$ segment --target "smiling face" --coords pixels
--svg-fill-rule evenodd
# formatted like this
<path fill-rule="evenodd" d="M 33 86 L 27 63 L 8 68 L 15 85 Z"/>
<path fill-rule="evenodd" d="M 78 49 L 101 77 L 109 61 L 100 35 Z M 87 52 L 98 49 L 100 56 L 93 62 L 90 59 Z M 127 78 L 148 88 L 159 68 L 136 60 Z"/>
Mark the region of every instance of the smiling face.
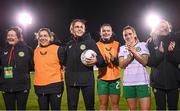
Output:
<path fill-rule="evenodd" d="M 112 32 L 113 34 L 112 29 L 112 27 L 110 26 L 102 26 L 100 30 L 100 34 L 102 39 L 110 39 L 112 36 Z"/>
<path fill-rule="evenodd" d="M 16 45 L 19 41 L 19 40 L 15 31 L 14 30 L 10 30 L 9 32 L 8 30 L 7 36 L 7 40 L 8 44 L 12 45 Z"/>
<path fill-rule="evenodd" d="M 167 36 L 169 34 L 170 30 L 171 30 L 168 22 L 166 21 L 161 21 L 158 27 L 159 35 L 163 36 Z"/>
<path fill-rule="evenodd" d="M 51 37 L 47 31 L 43 30 L 38 33 L 39 34 L 38 37 L 38 42 L 39 42 L 41 46 L 45 46 L 49 45 L 52 37 Z"/>
<path fill-rule="evenodd" d="M 136 34 L 130 29 L 125 29 L 123 32 L 123 37 L 126 43 L 131 44 L 137 43 L 136 42 Z"/>
<path fill-rule="evenodd" d="M 75 37 L 81 37 L 85 32 L 85 24 L 79 21 L 77 21 L 77 23 L 76 21 L 72 27 L 72 33 L 74 36 Z"/>

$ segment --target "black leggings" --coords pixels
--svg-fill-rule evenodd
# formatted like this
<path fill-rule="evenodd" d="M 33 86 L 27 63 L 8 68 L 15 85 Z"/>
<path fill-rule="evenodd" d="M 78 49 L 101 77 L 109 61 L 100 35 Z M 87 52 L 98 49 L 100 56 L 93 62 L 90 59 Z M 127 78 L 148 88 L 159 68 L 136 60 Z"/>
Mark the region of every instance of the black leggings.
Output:
<path fill-rule="evenodd" d="M 67 90 L 68 107 L 69 110 L 77 110 L 78 103 L 79 97 L 80 88 L 82 90 L 82 94 L 83 96 L 86 109 L 87 110 L 94 110 L 94 94 L 95 96 L 94 91 L 94 87 L 93 85 L 91 86 L 66 86 Z"/>
<path fill-rule="evenodd" d="M 6 108 L 6 110 L 17 110 L 15 109 L 20 110 L 25 110 L 26 108 L 27 101 L 29 93 L 29 90 L 22 90 L 24 91 L 10 92 L 2 92 Z M 17 109 L 16 107 L 17 105 Z"/>
<path fill-rule="evenodd" d="M 58 94 L 44 94 L 46 95 L 42 94 L 37 94 L 38 98 L 38 102 L 40 110 L 49 110 L 49 104 L 51 106 L 51 110 L 60 110 L 61 108 L 61 104 L 62 94 L 60 93 L 56 93 Z"/>
<path fill-rule="evenodd" d="M 177 110 L 178 108 L 178 104 L 179 94 L 178 89 L 174 89 L 168 90 L 163 89 L 153 88 L 153 91 L 155 96 L 156 106 L 156 110 L 166 110 L 166 103 L 168 107 L 168 110 Z"/>

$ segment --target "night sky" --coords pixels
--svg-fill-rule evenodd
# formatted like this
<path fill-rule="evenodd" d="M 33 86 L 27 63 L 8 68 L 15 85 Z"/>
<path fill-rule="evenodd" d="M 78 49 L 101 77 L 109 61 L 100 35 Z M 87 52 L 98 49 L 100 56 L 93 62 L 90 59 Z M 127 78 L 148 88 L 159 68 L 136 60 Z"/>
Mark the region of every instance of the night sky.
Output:
<path fill-rule="evenodd" d="M 136 30 L 139 37 L 141 41 L 146 40 L 149 33 L 150 33 L 150 29 L 145 23 L 145 17 L 149 11 L 154 11 L 162 15 L 160 16 L 167 20 L 172 24 L 175 31 L 180 31 L 180 0 L 0 0 L 0 46 L 4 45 L 4 34 L 6 29 L 12 26 L 19 25 L 15 18 L 16 14 L 23 10 L 30 12 L 32 16 L 33 14 L 33 19 L 32 24 L 26 27 L 22 27 L 24 31 L 24 38 L 26 42 L 34 48 L 36 45 L 36 41 L 34 36 L 34 32 L 38 32 L 39 28 L 46 27 L 50 28 L 56 35 L 56 37 L 64 43 L 68 42 L 71 38 L 69 31 L 69 27 L 70 23 L 73 19 L 79 18 L 87 20 L 87 31 L 91 33 L 93 39 L 97 41 L 99 40 L 99 28 L 103 23 L 107 23 L 111 24 L 115 33 L 115 39 L 116 39 L 123 43 L 122 36 L 122 28 L 127 25 L 132 25 Z"/>

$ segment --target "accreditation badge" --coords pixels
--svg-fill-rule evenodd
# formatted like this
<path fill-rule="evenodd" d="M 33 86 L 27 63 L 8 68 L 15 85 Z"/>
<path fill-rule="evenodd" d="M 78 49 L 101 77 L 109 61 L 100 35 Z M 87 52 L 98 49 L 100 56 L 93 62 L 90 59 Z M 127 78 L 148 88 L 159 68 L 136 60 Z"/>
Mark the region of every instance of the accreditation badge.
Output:
<path fill-rule="evenodd" d="M 10 67 L 4 67 L 4 77 L 5 79 L 12 78 L 13 78 L 13 67 L 9 66 Z"/>

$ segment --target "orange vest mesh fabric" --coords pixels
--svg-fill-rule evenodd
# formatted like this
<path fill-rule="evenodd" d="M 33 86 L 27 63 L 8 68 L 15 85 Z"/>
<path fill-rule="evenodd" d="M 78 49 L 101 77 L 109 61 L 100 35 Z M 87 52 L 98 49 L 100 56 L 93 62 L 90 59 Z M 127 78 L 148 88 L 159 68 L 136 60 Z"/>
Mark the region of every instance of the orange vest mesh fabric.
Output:
<path fill-rule="evenodd" d="M 120 71 L 119 67 L 111 63 L 106 67 L 100 68 L 98 70 L 99 74 L 98 79 L 105 80 L 115 80 L 120 78 Z M 119 49 L 119 43 L 116 41 L 114 41 L 110 43 L 106 43 L 106 44 L 101 42 L 97 42 L 97 45 L 104 59 L 105 59 L 105 54 L 110 57 L 110 56 L 109 52 L 110 53 L 115 57 L 117 57 Z"/>
<path fill-rule="evenodd" d="M 47 85 L 49 84 L 63 81 L 63 74 L 64 74 L 60 64 L 59 64 L 60 62 L 58 56 L 58 52 L 57 54 L 59 46 L 53 45 L 51 45 L 47 47 L 42 48 L 44 47 L 39 47 L 35 49 L 34 54 L 35 71 L 34 81 L 34 85 L 43 86 L 43 85 Z"/>

